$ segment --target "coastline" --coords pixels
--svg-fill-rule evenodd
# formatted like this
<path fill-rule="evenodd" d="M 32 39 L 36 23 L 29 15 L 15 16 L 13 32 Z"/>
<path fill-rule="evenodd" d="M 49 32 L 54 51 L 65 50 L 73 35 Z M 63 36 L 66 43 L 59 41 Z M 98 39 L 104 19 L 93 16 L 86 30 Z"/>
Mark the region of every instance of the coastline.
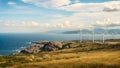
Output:
<path fill-rule="evenodd" d="M 35 42 L 33 42 L 37 44 L 33 46 L 29 46 L 21 51 L 22 52 L 17 54 L 6 56 L 0 56 L 0 67 L 4 68 L 8 67 L 15 68 L 36 68 L 34 67 L 39 68 L 45 67 L 43 68 L 49 68 L 50 65 L 51 67 L 52 68 L 81 68 L 81 67 L 85 68 L 87 66 L 89 68 L 112 68 L 114 67 L 119 68 L 120 66 L 119 60 L 120 52 L 120 39 L 118 40 L 106 40 L 104 44 L 102 42 L 102 44 L 97 42 L 93 43 L 92 42 L 91 40 L 86 42 L 87 41 L 83 41 L 81 44 L 79 40 L 63 41 L 49 41 Z"/>
<path fill-rule="evenodd" d="M 99 40 L 94 40 L 94 44 L 92 40 L 83 40 L 81 43 L 80 40 L 75 40 L 61 41 L 46 41 L 48 40 L 42 41 L 32 41 L 31 44 L 32 46 L 27 47 L 19 52 L 18 54 L 22 54 L 20 53 L 25 54 L 32 54 L 40 52 L 46 51 L 50 52 L 48 51 L 54 51 L 58 50 L 71 48 L 75 48 L 89 44 L 93 45 L 97 45 L 95 44 L 100 45 L 111 45 L 120 44 L 119 40 L 120 42 L 120 39 L 109 39 L 105 40 L 105 42 L 103 42 Z"/>

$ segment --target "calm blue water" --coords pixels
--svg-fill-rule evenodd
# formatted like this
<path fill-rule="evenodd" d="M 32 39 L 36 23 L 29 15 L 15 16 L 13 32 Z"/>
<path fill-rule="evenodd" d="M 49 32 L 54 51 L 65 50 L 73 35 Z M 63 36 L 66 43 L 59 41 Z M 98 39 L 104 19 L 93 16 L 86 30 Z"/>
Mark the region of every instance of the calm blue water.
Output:
<path fill-rule="evenodd" d="M 46 33 L 38 34 L 12 34 L 8 33 L 10 34 L 6 33 L 0 33 L 0 55 L 9 55 L 13 53 L 15 53 L 23 49 L 28 46 L 30 46 L 29 42 L 34 41 L 40 41 L 47 40 L 52 41 L 67 40 L 74 40 L 79 39 L 79 35 L 77 34 L 44 34 Z M 84 36 L 82 37 L 85 39 L 92 39 L 92 37 Z M 101 36 L 97 36 L 96 38 L 97 40 L 97 38 L 102 39 Z M 118 37 L 115 38 L 120 38 L 120 36 Z"/>

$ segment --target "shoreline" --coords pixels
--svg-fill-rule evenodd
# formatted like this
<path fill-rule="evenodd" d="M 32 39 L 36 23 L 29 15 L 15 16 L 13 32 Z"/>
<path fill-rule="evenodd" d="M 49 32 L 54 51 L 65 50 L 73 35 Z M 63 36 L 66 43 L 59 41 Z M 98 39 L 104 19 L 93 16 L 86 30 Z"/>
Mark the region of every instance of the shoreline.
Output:
<path fill-rule="evenodd" d="M 0 55 L 1 56 L 5 56 L 14 55 L 19 53 L 23 50 L 29 47 L 33 46 L 33 47 L 37 45 L 37 44 L 40 45 L 38 44 L 44 41 L 30 41 L 32 42 L 28 42 L 30 46 L 27 46 L 23 48 L 18 51 L 17 51 L 14 53 L 13 53 L 6 55 Z M 117 41 L 120 41 L 120 39 L 106 39 L 104 44 L 109 41 L 110 45 L 111 44 L 116 44 Z M 64 40 L 66 41 L 62 40 L 64 41 L 56 41 L 59 42 L 71 42 L 75 41 L 79 42 L 79 40 Z M 96 40 L 94 41 L 100 44 L 102 44 L 102 41 L 100 40 Z M 83 40 L 83 43 L 85 43 L 89 41 L 92 42 L 92 40 Z M 68 48 L 70 47 L 65 47 Z M 46 39 L 45 41 L 47 41 Z M 51 40 L 50 42 L 52 42 Z M 53 40 L 53 42 L 54 42 L 54 41 Z M 100 42 L 97 42 L 98 41 Z M 110 43 L 110 42 L 111 42 L 112 43 Z M 22 47 L 23 47 L 23 46 L 22 45 Z M 18 50 L 18 49 L 17 48 L 17 50 Z"/>
<path fill-rule="evenodd" d="M 54 51 L 64 49 L 72 48 L 76 48 L 81 46 L 90 44 L 93 45 L 111 45 L 120 44 L 119 40 L 120 42 L 120 39 L 107 39 L 109 40 L 105 40 L 104 44 L 101 40 L 94 40 L 94 42 L 91 40 L 82 40 L 82 42 L 79 41 L 81 40 L 73 40 L 59 41 L 46 41 L 48 40 L 42 41 L 34 41 L 30 43 L 35 45 L 31 46 L 30 46 L 20 51 L 20 54 L 32 54 L 40 52 L 46 51 L 50 52 L 48 51 Z"/>

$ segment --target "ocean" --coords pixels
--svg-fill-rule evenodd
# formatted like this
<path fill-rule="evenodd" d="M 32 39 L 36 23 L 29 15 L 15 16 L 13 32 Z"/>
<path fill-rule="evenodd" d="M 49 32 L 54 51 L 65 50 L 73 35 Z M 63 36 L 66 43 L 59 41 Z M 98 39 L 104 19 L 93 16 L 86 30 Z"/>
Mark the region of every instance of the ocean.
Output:
<path fill-rule="evenodd" d="M 25 48 L 29 46 L 31 46 L 30 42 L 35 41 L 44 41 L 45 40 L 54 41 L 69 40 L 78 40 L 80 36 L 78 35 L 80 34 L 59 34 L 55 33 L 57 34 L 53 33 L 55 34 L 51 33 L 35 33 L 37 34 L 33 33 L 0 33 L 0 55 L 8 55 L 16 53 Z M 99 36 L 95 37 L 95 39 L 102 39 L 101 36 L 97 37 Z M 83 36 L 83 39 L 88 39 L 88 36 Z M 116 38 L 120 38 L 120 36 L 118 37 L 113 37 Z M 92 39 L 92 37 L 89 37 L 89 39 Z M 114 38 L 110 36 L 109 38 Z"/>

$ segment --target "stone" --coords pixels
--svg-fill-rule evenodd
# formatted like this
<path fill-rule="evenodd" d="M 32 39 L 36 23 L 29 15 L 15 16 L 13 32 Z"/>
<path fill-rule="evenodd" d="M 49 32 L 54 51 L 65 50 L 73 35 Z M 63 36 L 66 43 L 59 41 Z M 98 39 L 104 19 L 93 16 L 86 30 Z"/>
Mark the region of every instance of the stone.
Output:
<path fill-rule="evenodd" d="M 60 42 L 50 42 L 46 43 L 42 49 L 45 51 L 54 51 L 62 48 L 62 43 Z"/>

